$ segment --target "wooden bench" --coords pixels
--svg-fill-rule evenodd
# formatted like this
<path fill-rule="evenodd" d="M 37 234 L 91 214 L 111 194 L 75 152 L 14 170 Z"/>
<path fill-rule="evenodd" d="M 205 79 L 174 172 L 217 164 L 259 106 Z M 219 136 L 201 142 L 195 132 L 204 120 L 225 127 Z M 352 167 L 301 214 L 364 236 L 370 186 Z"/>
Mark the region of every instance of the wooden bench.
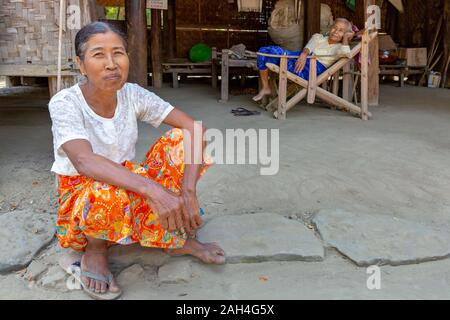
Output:
<path fill-rule="evenodd" d="M 418 67 L 414 67 L 403 65 L 380 65 L 380 76 L 387 75 L 395 75 L 399 76 L 400 82 L 400 87 L 404 87 L 404 78 L 410 75 L 418 74 L 421 75 L 427 72 L 427 68 L 426 66 Z"/>
<path fill-rule="evenodd" d="M 234 59 L 230 57 L 231 51 L 227 49 L 223 49 L 220 53 L 213 47 L 212 62 L 213 60 L 212 69 L 212 78 L 213 83 L 212 84 L 215 89 L 217 86 L 217 67 L 221 65 L 221 97 L 220 102 L 227 102 L 229 99 L 229 88 L 230 68 L 249 68 L 257 71 L 256 61 L 256 57 L 248 59 Z"/>
<path fill-rule="evenodd" d="M 211 61 L 196 63 L 191 62 L 187 59 L 171 59 L 162 63 L 163 73 L 172 73 L 172 78 L 173 88 L 179 88 L 179 84 L 178 75 L 181 74 L 199 74 L 212 75 L 212 65 Z"/>
<path fill-rule="evenodd" d="M 24 65 L 18 64 L 0 64 L 0 76 L 6 76 L 10 77 L 14 76 L 27 77 L 44 77 L 48 78 L 49 94 L 51 98 L 57 92 L 56 88 L 57 82 L 57 71 L 55 66 L 43 65 L 28 64 Z M 78 71 L 72 69 L 71 66 L 63 66 L 63 69 L 61 73 L 62 88 L 67 88 L 75 84 L 79 75 Z"/>

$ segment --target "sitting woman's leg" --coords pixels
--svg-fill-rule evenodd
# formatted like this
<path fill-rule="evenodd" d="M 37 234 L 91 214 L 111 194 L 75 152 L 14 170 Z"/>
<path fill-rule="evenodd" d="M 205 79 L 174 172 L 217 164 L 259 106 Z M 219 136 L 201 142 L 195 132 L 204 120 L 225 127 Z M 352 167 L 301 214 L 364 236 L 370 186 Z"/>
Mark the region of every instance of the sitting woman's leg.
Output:
<path fill-rule="evenodd" d="M 257 66 L 259 70 L 262 87 L 258 94 L 252 99 L 255 101 L 259 101 L 263 99 L 265 95 L 270 95 L 271 91 L 269 83 L 269 71 L 265 63 L 271 63 L 279 65 L 280 61 L 280 58 L 264 56 L 262 55 L 257 55 Z M 279 55 L 283 54 L 285 50 L 278 46 L 267 46 L 259 49 L 259 53 Z"/>
<path fill-rule="evenodd" d="M 257 55 L 257 66 L 260 71 L 260 76 L 262 87 L 258 94 L 253 98 L 254 101 L 258 101 L 262 100 L 264 96 L 272 94 L 271 89 L 269 83 L 269 72 L 266 63 L 270 63 L 278 65 L 280 64 L 280 58 L 276 57 L 270 57 L 261 55 Z M 300 52 L 296 52 L 284 49 L 279 46 L 266 46 L 268 47 L 263 47 L 257 52 L 266 54 L 279 55 L 298 56 Z M 296 59 L 291 57 L 288 61 L 288 65 L 295 65 Z"/>
<path fill-rule="evenodd" d="M 109 274 L 107 262 L 107 247 L 113 244 L 126 244 L 139 243 L 143 246 L 167 249 L 181 249 L 169 252 L 175 254 L 191 254 L 208 263 L 225 263 L 224 251 L 215 244 L 202 244 L 194 239 L 189 239 L 183 229 L 173 232 L 163 229 L 145 198 L 138 194 L 101 182 L 81 176 L 59 176 L 59 205 L 57 221 L 57 236 L 62 247 L 84 252 L 81 270 L 104 276 Z M 127 161 L 123 165 L 130 170 L 155 181 L 171 191 L 179 193 L 181 189 L 184 169 L 183 135 L 181 129 L 174 129 L 162 136 L 153 146 L 147 154 L 146 160 L 140 165 Z M 99 292 L 105 292 L 105 283 L 84 277 L 83 282 Z M 118 290 L 117 286 L 114 281 L 109 287 L 110 291 Z M 204 173 L 209 165 L 205 163 L 200 173 Z"/>
<path fill-rule="evenodd" d="M 81 263 L 81 268 L 82 272 L 89 272 L 97 275 L 106 276 L 110 274 L 108 262 L 108 246 L 107 241 L 93 238 L 87 236 L 87 244 L 84 255 L 82 256 Z M 114 278 L 109 285 L 109 288 L 105 282 L 82 276 L 81 279 L 86 286 L 90 288 L 90 290 L 99 293 L 106 293 L 108 290 L 115 293 L 121 291 Z"/>
<path fill-rule="evenodd" d="M 176 193 L 181 192 L 184 169 L 184 158 L 183 133 L 181 129 L 172 129 L 161 137 L 152 147 L 146 155 L 146 160 L 141 164 L 152 178 L 163 186 Z M 222 264 L 225 262 L 225 253 L 216 243 L 201 243 L 193 236 L 189 237 L 185 235 L 185 240 L 183 245 L 178 247 L 167 247 L 166 252 L 172 255 L 192 255 L 207 263 Z M 203 175 L 212 162 L 210 159 L 205 159 L 200 175 Z"/>

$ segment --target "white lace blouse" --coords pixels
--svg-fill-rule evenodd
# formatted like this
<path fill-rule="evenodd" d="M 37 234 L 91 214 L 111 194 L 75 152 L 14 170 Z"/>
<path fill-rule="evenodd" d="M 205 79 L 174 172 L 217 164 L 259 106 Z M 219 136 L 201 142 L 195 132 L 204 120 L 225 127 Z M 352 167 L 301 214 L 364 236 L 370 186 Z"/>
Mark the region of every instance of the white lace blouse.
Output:
<path fill-rule="evenodd" d="M 329 44 L 328 37 L 321 34 L 314 34 L 310 40 L 305 47 L 309 49 L 310 53 L 318 54 L 317 60 L 323 64 L 327 68 L 328 68 L 343 56 L 347 56 L 351 51 L 349 45 L 344 45 L 341 43 L 333 44 Z"/>
<path fill-rule="evenodd" d="M 135 156 L 135 146 L 138 136 L 137 119 L 147 123 L 157 128 L 174 108 L 173 106 L 156 95 L 136 84 L 126 83 L 117 93 L 117 106 L 113 118 L 104 118 L 98 115 L 90 108 L 85 99 L 78 84 L 67 89 L 63 89 L 52 98 L 49 104 L 49 109 L 52 122 L 52 128 L 55 160 L 50 171 L 60 175 L 76 176 L 78 173 L 61 147 L 67 141 L 78 139 L 88 140 L 92 146 L 94 153 L 101 155 L 119 164 L 126 160 L 132 160 Z"/>

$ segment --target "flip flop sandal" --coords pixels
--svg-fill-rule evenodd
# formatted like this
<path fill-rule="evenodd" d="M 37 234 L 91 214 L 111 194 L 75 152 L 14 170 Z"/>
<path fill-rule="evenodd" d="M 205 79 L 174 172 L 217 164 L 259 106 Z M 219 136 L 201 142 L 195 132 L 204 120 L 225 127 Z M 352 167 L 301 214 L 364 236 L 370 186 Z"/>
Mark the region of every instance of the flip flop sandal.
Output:
<path fill-rule="evenodd" d="M 95 274 L 94 273 L 81 271 L 81 255 L 72 253 L 62 257 L 59 262 L 59 265 L 69 274 L 73 276 L 75 280 L 79 282 L 84 292 L 88 294 L 91 297 L 98 300 L 113 300 L 118 298 L 122 294 L 121 290 L 117 292 L 112 292 L 108 290 L 106 293 L 98 293 L 94 291 L 87 287 L 81 279 L 82 276 L 99 281 L 104 282 L 109 286 L 113 280 L 113 276 L 111 273 L 106 276 Z"/>
<path fill-rule="evenodd" d="M 251 111 L 244 108 L 240 108 L 230 111 L 236 116 L 245 116 L 258 115 L 262 114 L 258 111 Z"/>
<path fill-rule="evenodd" d="M 236 109 L 233 109 L 231 112 L 233 113 L 245 111 L 249 111 L 247 109 L 240 107 Z"/>

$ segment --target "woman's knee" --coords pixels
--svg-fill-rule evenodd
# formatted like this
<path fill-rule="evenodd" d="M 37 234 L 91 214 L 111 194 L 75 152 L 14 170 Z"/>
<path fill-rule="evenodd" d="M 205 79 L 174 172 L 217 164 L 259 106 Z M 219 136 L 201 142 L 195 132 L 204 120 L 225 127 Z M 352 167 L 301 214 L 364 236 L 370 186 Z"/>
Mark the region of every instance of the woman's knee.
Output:
<path fill-rule="evenodd" d="M 163 135 L 164 138 L 169 139 L 175 142 L 178 142 L 183 141 L 184 137 L 184 132 L 182 129 L 178 128 L 172 128 Z"/>

